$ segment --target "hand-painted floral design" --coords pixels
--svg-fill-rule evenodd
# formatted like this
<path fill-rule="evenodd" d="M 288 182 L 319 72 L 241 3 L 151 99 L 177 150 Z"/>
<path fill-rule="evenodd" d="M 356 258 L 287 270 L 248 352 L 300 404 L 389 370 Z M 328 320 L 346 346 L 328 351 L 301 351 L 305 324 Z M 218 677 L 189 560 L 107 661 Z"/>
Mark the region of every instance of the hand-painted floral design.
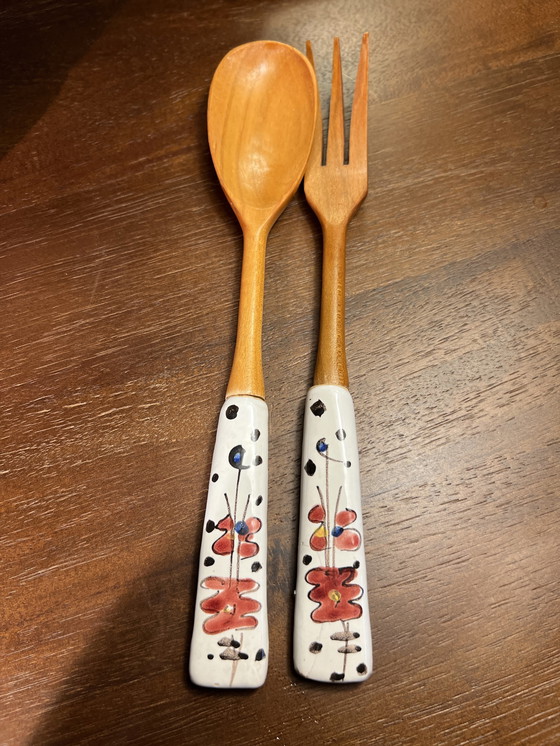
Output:
<path fill-rule="evenodd" d="M 362 607 L 356 601 L 361 598 L 363 591 L 360 586 L 351 582 L 356 578 L 357 572 L 354 568 L 350 567 L 337 568 L 333 567 L 320 567 L 310 570 L 306 575 L 306 581 L 314 586 L 308 595 L 311 600 L 317 603 L 318 607 L 313 610 L 311 617 L 315 622 L 322 622 L 345 621 L 361 617 L 362 613 Z"/>
<path fill-rule="evenodd" d="M 356 520 L 357 516 L 355 511 L 347 509 L 337 512 L 335 518 L 335 524 L 331 531 L 334 542 L 334 546 L 338 549 L 349 551 L 355 550 L 360 546 L 361 540 L 360 534 L 357 530 L 346 528 Z M 322 505 L 317 504 L 309 511 L 308 516 L 309 521 L 313 523 L 320 523 L 321 525 L 314 531 L 310 540 L 310 546 L 317 551 L 322 551 L 328 546 L 328 535 L 325 523 L 326 519 L 325 511 Z"/>
<path fill-rule="evenodd" d="M 210 634 L 221 633 L 231 629 L 252 628 L 257 627 L 257 618 L 249 615 L 260 610 L 261 604 L 252 598 L 244 597 L 246 593 L 256 590 L 260 585 L 252 579 L 223 578 L 213 576 L 205 578 L 202 582 L 202 587 L 218 591 L 213 596 L 200 602 L 202 610 L 213 615 L 203 623 L 203 630 Z"/>
<path fill-rule="evenodd" d="M 214 553 L 221 555 L 230 555 L 234 552 L 236 536 L 239 543 L 238 548 L 238 553 L 241 558 L 246 558 L 254 556 L 258 553 L 259 549 L 258 544 L 252 541 L 254 534 L 260 530 L 262 523 L 260 519 L 253 517 L 244 520 L 240 520 L 235 523 L 231 516 L 227 515 L 216 524 L 216 527 L 225 533 L 215 541 L 212 546 Z"/>

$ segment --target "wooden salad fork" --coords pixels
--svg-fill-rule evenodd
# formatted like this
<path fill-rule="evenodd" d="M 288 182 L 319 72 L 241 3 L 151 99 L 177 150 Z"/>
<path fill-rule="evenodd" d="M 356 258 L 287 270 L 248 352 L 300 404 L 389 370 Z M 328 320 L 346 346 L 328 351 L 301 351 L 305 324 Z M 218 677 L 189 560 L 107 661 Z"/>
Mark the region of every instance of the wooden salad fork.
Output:
<path fill-rule="evenodd" d="M 333 62 L 326 163 L 322 164 L 322 120 L 319 106 L 312 148 L 304 179 L 306 198 L 320 221 L 323 233 L 323 266 L 319 341 L 313 385 L 308 392 L 305 410 L 302 455 L 300 518 L 294 635 L 294 661 L 297 671 L 306 678 L 333 683 L 362 681 L 370 675 L 372 667 L 372 650 L 366 580 L 357 438 L 352 397 L 348 390 L 344 326 L 345 304 L 345 251 L 347 226 L 367 193 L 367 113 L 368 33 L 362 39 L 351 118 L 348 163 L 344 162 L 345 146 L 343 96 L 339 39 L 334 40 Z M 313 65 L 312 45 L 307 41 L 307 55 Z"/>

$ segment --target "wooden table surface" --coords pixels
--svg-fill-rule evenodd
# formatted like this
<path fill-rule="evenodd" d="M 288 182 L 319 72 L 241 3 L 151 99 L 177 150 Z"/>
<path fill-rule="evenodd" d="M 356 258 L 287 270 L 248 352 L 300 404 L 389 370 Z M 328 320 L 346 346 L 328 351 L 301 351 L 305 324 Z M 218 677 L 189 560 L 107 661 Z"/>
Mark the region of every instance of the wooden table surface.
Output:
<path fill-rule="evenodd" d="M 277 0 L 207 0 L 10 0 L 0 8 L 0 256 L 2 340 L 0 445 L 2 608 L 1 746 L 76 744 L 318 744 L 560 744 L 559 266 L 560 10 L 556 0 Z M 221 57 L 236 44 L 269 37 L 303 48 L 307 37 L 314 41 L 320 86 L 328 86 L 331 36 L 341 35 L 349 101 L 362 31 L 371 32 L 369 196 L 350 226 L 347 271 L 347 338 L 350 379 L 358 418 L 375 666 L 373 677 L 359 686 L 322 686 L 298 678 L 290 661 L 303 401 L 312 376 L 317 331 L 321 249 L 319 228 L 300 191 L 271 232 L 267 262 L 264 335 L 265 374 L 271 421 L 270 457 L 269 592 L 271 648 L 268 681 L 254 692 L 214 692 L 193 687 L 186 675 L 199 549 L 214 433 L 232 359 L 241 257 L 240 230 L 215 177 L 206 142 L 205 110 L 210 80 Z"/>

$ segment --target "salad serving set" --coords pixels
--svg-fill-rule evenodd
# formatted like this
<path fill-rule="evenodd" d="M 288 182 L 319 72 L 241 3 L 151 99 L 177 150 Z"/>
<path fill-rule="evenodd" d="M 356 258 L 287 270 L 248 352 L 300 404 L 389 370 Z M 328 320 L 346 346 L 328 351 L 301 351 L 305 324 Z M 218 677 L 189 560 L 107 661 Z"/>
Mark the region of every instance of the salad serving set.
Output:
<path fill-rule="evenodd" d="M 347 158 L 345 152 L 344 114 L 339 40 L 335 38 L 326 153 L 323 159 L 323 128 L 311 44 L 307 42 L 307 56 L 279 41 L 256 41 L 234 48 L 224 57 L 213 76 L 208 101 L 208 135 L 211 154 L 220 183 L 243 231 L 243 255 L 236 344 L 225 400 L 219 416 L 204 520 L 189 670 L 192 681 L 201 686 L 221 688 L 257 688 L 266 680 L 269 650 L 266 585 L 268 449 L 268 417 L 262 365 L 262 328 L 266 241 L 270 230 L 303 180 L 306 198 L 319 220 L 323 231 L 323 262 L 319 337 L 314 378 L 306 399 L 303 434 L 299 532 L 293 650 L 295 670 L 306 678 L 329 683 L 353 683 L 365 680 L 372 671 L 372 650 L 367 593 L 357 437 L 352 397 L 348 389 L 344 331 L 346 234 L 348 223 L 367 194 L 367 160 L 368 34 L 363 35 L 355 84 Z"/>

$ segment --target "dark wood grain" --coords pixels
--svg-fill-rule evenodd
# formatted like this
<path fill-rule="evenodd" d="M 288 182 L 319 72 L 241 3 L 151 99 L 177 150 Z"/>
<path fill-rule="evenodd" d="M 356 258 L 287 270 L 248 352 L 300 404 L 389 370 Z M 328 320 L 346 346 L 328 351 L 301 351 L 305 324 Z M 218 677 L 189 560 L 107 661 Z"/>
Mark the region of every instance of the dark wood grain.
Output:
<path fill-rule="evenodd" d="M 28 1 L 3 4 L 0 79 L 0 307 L 2 340 L 0 446 L 2 593 L 2 696 L 0 742 L 9 746 L 61 744 L 427 744 L 559 744 L 560 738 L 559 274 L 560 12 L 557 1 L 363 0 L 296 2 L 149 0 Z M 266 276 L 264 362 L 271 421 L 269 588 L 271 636 L 270 675 L 262 691 L 225 693 L 198 690 L 185 677 L 198 552 L 214 432 L 233 354 L 241 253 L 241 236 L 214 174 L 206 144 L 205 111 L 208 86 L 217 63 L 232 46 L 258 38 L 275 38 L 301 48 L 312 38 L 322 90 L 329 85 L 331 35 L 340 34 L 348 82 L 353 80 L 362 31 L 371 32 L 369 196 L 348 230 L 347 354 L 359 429 L 375 664 L 374 676 L 358 688 L 328 688 L 298 679 L 290 660 L 302 404 L 312 376 L 318 320 L 321 232 L 300 191 L 270 235 Z"/>

